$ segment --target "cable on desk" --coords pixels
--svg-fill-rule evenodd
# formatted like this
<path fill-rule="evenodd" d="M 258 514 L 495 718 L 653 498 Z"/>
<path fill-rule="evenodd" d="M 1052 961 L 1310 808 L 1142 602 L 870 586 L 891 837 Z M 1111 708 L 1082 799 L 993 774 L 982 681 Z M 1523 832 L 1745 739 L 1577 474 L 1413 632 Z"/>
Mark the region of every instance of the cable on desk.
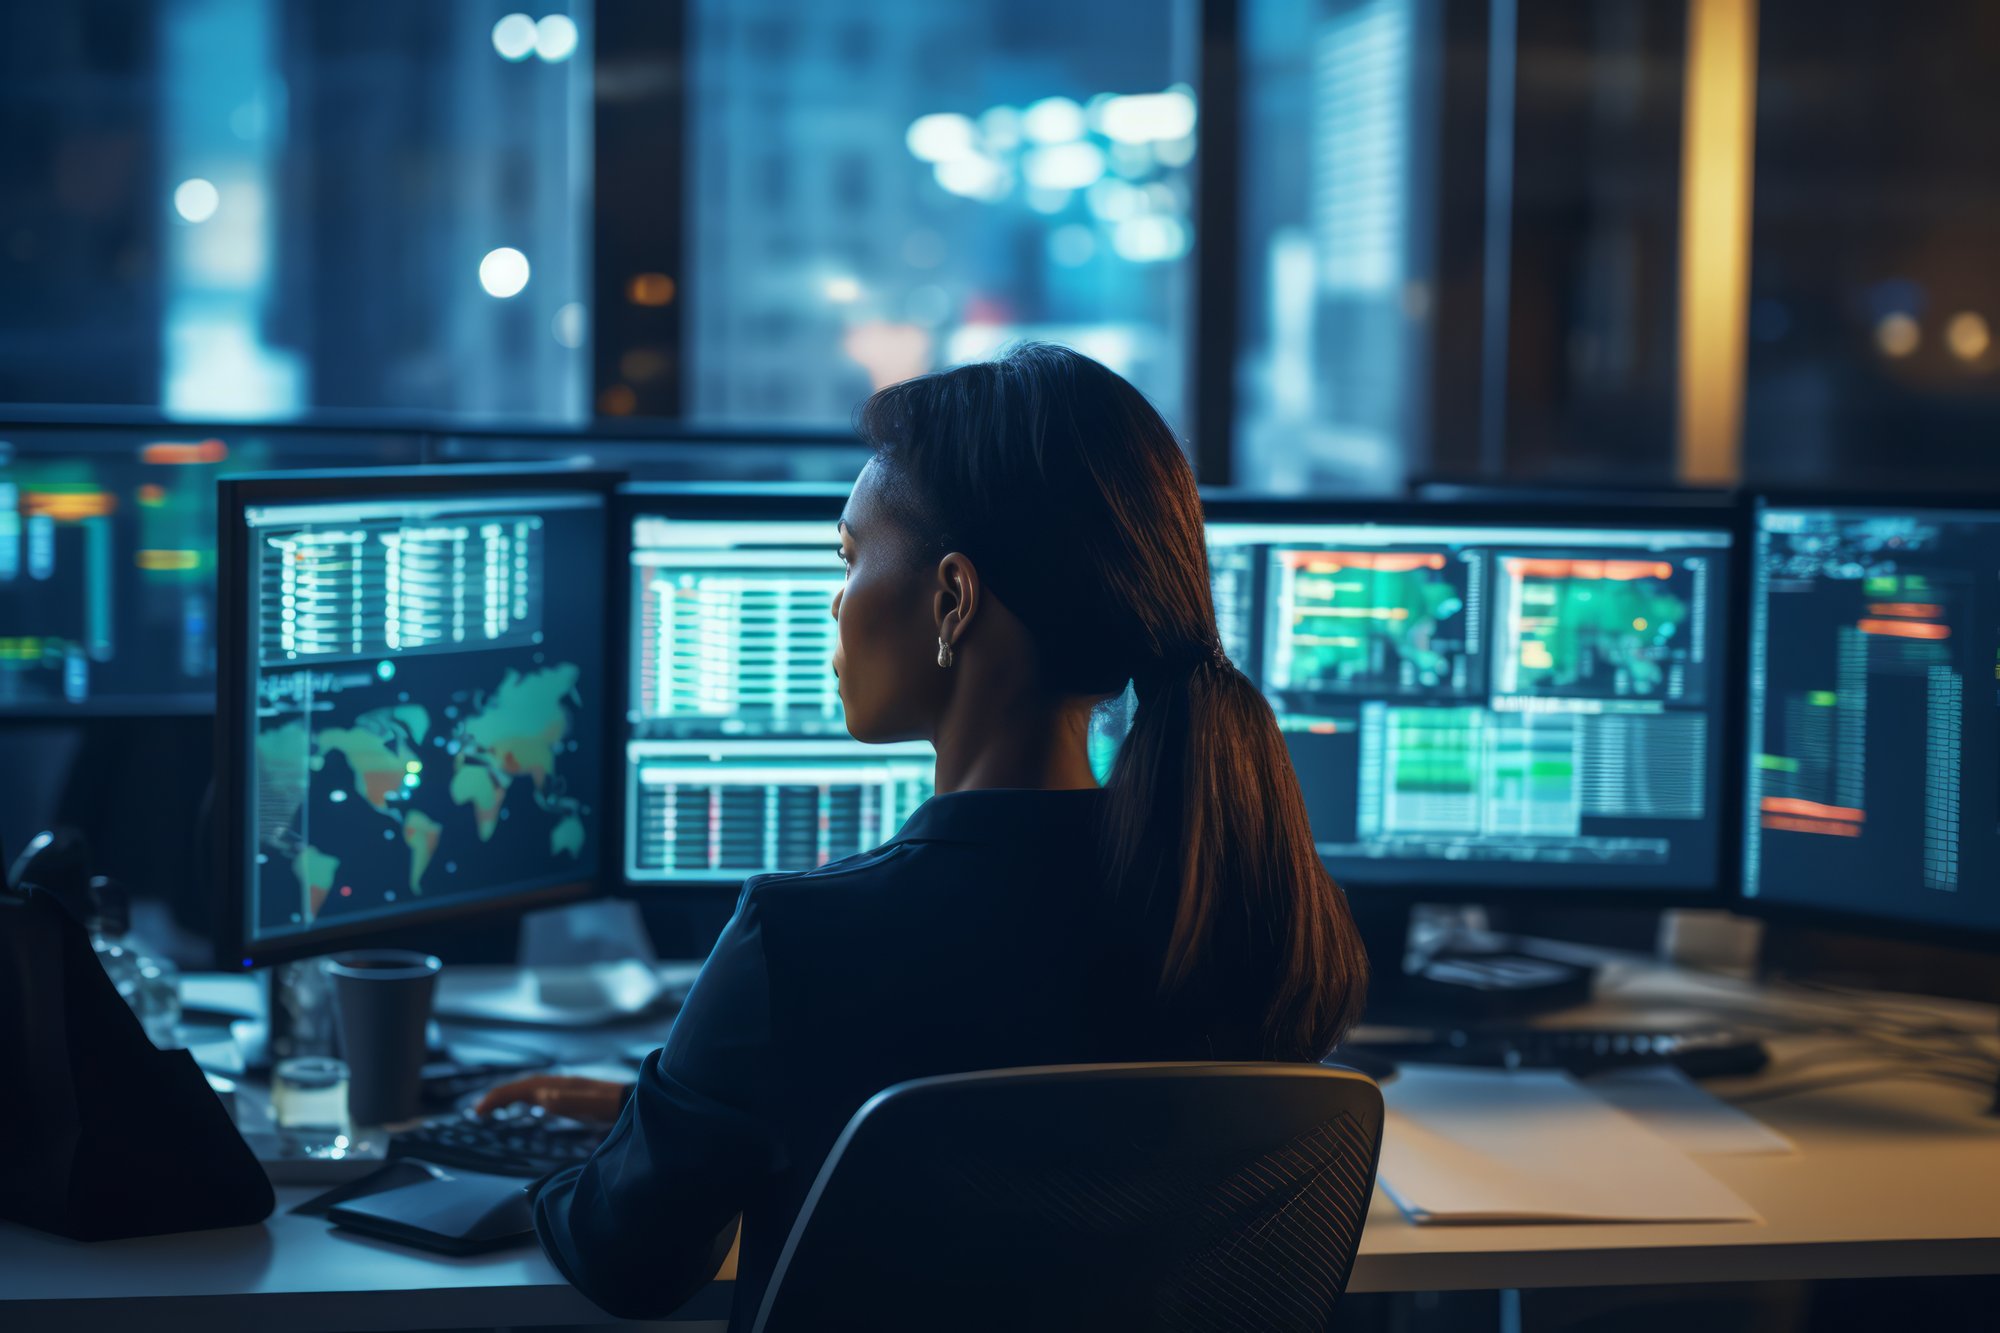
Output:
<path fill-rule="evenodd" d="M 1871 1058 L 1917 1067 L 1937 1069 L 1970 1078 L 1978 1078 L 1990 1083 L 2000 1074 L 2000 1069 L 1979 1063 L 1951 1062 L 1929 1051 L 1904 1051 L 1893 1047 L 1883 1048 L 1868 1040 L 1852 1040 L 1787 1056 L 1777 1071 L 1784 1074 L 1813 1067 Z"/>
<path fill-rule="evenodd" d="M 1866 1003 L 1869 992 L 1823 983 L 1779 979 L 1765 985 L 1762 996 L 1743 995 L 1744 1007 L 1722 1000 L 1707 1002 L 1698 997 L 1673 997 L 1673 1006 L 1712 1014 L 1753 1035 L 1849 1037 L 1904 1055 L 1940 1061 L 1972 1060 L 1968 1071 L 1991 1082 L 2000 1072 L 2000 1058 L 1988 1044 L 1988 1033 L 1911 1010 L 1911 1003 L 1892 999 Z M 1731 974 L 1691 968 L 1707 979 L 1744 989 L 1751 983 Z M 1752 1004 L 1764 1012 L 1745 1012 Z M 1926 1041 L 1946 1043 L 1926 1047 Z M 1810 994 L 1784 994 L 1788 990 Z"/>
<path fill-rule="evenodd" d="M 1911 1065 L 1892 1065 L 1852 1070 L 1827 1078 L 1795 1081 L 1773 1087 L 1757 1088 L 1734 1094 L 1717 1094 L 1720 1099 L 1737 1106 L 1813 1092 L 1847 1087 L 1870 1082 L 1932 1079 L 1952 1082 L 1984 1092 L 1991 1092 L 1992 1081 L 1965 1074 Z"/>

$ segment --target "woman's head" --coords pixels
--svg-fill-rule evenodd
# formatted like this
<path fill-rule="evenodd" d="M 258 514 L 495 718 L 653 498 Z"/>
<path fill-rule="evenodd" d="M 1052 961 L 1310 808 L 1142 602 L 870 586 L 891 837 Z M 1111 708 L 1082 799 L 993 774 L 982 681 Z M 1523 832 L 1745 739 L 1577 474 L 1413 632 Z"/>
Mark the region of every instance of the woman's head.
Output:
<path fill-rule="evenodd" d="M 934 664 L 941 645 L 973 666 L 1004 656 L 1034 672 L 1036 686 L 1053 699 L 1113 696 L 1174 642 L 1212 639 L 1214 620 L 1207 582 L 1199 500 L 1180 448 L 1165 423 L 1137 391 L 1110 370 L 1067 349 L 1032 344 L 1007 357 L 905 382 L 874 395 L 859 412 L 858 430 L 877 450 L 845 507 L 841 536 L 850 576 L 834 608 L 842 627 L 836 661 L 850 728 L 865 741 L 919 737 L 955 679 Z M 1151 575 L 1150 602 L 1173 602 L 1173 624 L 1161 627 L 1136 607 L 1132 579 Z"/>
<path fill-rule="evenodd" d="M 1268 703 L 1220 654 L 1198 491 L 1177 439 L 1144 397 L 1110 369 L 1065 348 L 1029 344 L 1000 359 L 906 381 L 875 394 L 858 412 L 858 432 L 877 449 L 848 503 L 841 538 L 850 578 L 836 602 L 842 696 L 854 735 L 872 741 L 928 736 L 951 691 L 969 682 L 939 668 L 940 657 L 989 670 L 997 660 L 1051 700 L 1095 700 L 1135 685 L 1140 703 L 1108 781 L 1105 865 L 1118 905 L 1158 975 L 1166 1015 L 1199 1028 L 1257 1038 L 1269 1056 L 1318 1056 L 1357 1015 L 1367 967 L 1343 899 L 1318 858 L 1290 761 Z"/>

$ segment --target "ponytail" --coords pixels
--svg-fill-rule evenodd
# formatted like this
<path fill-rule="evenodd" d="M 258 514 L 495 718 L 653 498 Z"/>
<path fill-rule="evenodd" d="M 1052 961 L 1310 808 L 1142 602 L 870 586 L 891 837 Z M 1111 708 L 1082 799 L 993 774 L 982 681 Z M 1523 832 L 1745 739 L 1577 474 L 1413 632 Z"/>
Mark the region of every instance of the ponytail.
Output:
<path fill-rule="evenodd" d="M 1128 915 L 1156 942 L 1159 994 L 1171 1021 L 1253 1038 L 1265 1059 L 1319 1059 L 1359 1017 L 1368 975 L 1367 959 L 1344 898 L 1317 853 L 1294 768 L 1271 709 L 1252 681 L 1221 657 L 1219 648 L 1183 667 L 1165 666 L 1140 679 L 1139 706 L 1107 782 L 1105 867 Z"/>
<path fill-rule="evenodd" d="M 902 486 L 905 522 L 929 556 L 963 550 L 998 596 L 1036 635 L 1051 690 L 1082 696 L 1114 695 L 1133 682 L 1139 706 L 1109 775 L 1101 857 L 1113 918 L 1156 984 L 1159 1013 L 1171 1041 L 1191 1054 L 1255 1053 L 1270 1059 L 1315 1060 L 1326 1054 L 1360 1015 L 1368 964 L 1344 897 L 1318 857 L 1299 785 L 1274 714 L 1255 684 L 1230 664 L 1218 640 L 1199 494 L 1185 457 L 1164 420 L 1129 383 L 1096 362 L 1064 348 L 1030 344 L 997 361 L 969 365 L 895 385 L 874 395 L 858 412 L 857 429 Z"/>

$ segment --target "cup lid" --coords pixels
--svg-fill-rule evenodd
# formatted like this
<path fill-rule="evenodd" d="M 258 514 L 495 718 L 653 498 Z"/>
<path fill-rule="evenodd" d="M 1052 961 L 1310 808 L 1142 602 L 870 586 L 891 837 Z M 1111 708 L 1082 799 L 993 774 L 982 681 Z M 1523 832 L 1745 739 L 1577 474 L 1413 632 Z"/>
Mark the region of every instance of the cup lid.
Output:
<path fill-rule="evenodd" d="M 378 980 L 413 980 L 434 976 L 441 971 L 442 964 L 438 957 L 415 950 L 385 948 L 349 951 L 334 955 L 326 961 L 326 970 L 333 975 L 351 978 Z"/>

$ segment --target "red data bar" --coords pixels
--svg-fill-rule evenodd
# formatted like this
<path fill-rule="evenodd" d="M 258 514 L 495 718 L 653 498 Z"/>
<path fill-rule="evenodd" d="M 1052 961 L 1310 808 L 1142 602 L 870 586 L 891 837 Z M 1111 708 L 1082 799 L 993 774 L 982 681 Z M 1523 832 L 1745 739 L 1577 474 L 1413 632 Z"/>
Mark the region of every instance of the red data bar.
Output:
<path fill-rule="evenodd" d="M 1630 581 L 1648 578 L 1662 580 L 1670 579 L 1674 570 L 1670 563 L 1657 561 L 1537 558 L 1515 557 L 1506 559 L 1505 564 L 1509 573 L 1515 578 L 1530 578 Z"/>
<path fill-rule="evenodd" d="M 1767 796 L 1762 798 L 1761 807 L 1766 813 L 1801 816 L 1814 819 L 1849 822 L 1857 824 L 1865 822 L 1865 811 L 1855 808 L 1843 807 L 1790 797 Z"/>
<path fill-rule="evenodd" d="M 1285 562 L 1295 568 L 1310 573 L 1330 573 L 1345 569 L 1359 569 L 1385 573 L 1411 572 L 1420 569 L 1441 570 L 1447 561 L 1442 553 L 1407 552 L 1291 551 L 1284 554 Z"/>
<path fill-rule="evenodd" d="M 1950 637 L 1951 631 L 1949 626 L 1937 623 L 1922 621 L 1903 621 L 1882 619 L 1864 618 L 1858 622 L 1857 628 L 1865 634 L 1923 640 L 1943 640 Z"/>

